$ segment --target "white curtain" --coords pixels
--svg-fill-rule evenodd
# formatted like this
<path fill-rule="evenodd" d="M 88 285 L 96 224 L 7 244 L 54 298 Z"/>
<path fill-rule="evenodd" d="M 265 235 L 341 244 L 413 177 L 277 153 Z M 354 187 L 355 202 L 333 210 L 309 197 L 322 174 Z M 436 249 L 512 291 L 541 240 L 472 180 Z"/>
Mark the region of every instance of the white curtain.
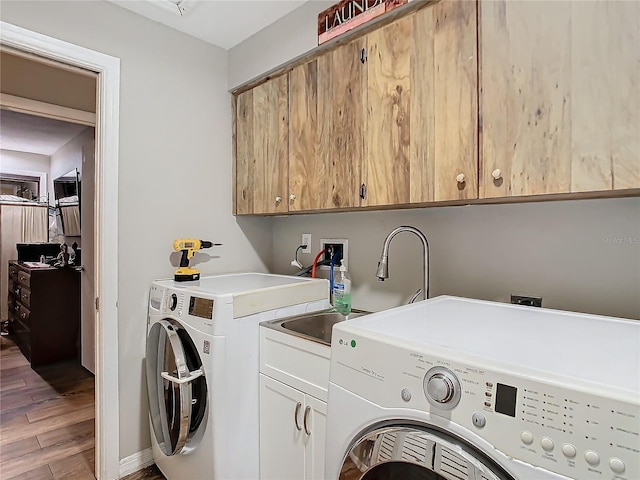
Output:
<path fill-rule="evenodd" d="M 22 206 L 22 212 L 21 239 L 23 243 L 42 242 L 47 242 L 47 223 L 48 210 L 47 206 Z"/>
<path fill-rule="evenodd" d="M 64 236 L 80 236 L 80 214 L 78 205 L 61 205 L 60 208 L 63 224 Z"/>

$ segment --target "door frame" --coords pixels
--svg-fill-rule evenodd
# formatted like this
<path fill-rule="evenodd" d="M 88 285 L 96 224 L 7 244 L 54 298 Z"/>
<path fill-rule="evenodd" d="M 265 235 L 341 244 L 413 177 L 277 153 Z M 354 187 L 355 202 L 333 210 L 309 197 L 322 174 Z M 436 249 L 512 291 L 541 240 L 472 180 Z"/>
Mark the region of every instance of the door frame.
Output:
<path fill-rule="evenodd" d="M 95 200 L 95 219 L 96 233 L 95 258 L 96 276 L 95 281 L 97 302 L 96 321 L 96 383 L 95 387 L 96 405 L 96 456 L 95 474 L 98 479 L 119 479 L 119 455 L 118 328 L 117 294 L 118 290 L 118 172 L 120 59 L 0 21 L 0 44 L 55 61 L 92 71 L 97 73 L 96 157 Z"/>

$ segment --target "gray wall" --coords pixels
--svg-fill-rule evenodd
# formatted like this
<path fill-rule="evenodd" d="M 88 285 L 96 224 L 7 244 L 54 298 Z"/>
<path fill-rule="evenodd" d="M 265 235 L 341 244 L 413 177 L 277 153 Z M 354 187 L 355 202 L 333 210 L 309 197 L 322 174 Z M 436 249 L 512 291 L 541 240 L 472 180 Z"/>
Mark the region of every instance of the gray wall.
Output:
<path fill-rule="evenodd" d="M 374 279 L 375 269 L 385 235 L 397 226 L 406 224 L 418 227 L 427 235 L 431 246 L 431 295 L 450 294 L 508 302 L 511 292 L 542 296 L 545 307 L 636 318 L 640 318 L 640 198 L 625 199 L 593 200 L 420 209 L 414 210 L 294 216 L 274 219 L 273 270 L 280 273 L 294 273 L 290 263 L 302 233 L 313 233 L 313 252 L 320 250 L 320 238 L 349 238 L 350 270 L 354 287 L 353 302 L 355 307 L 378 310 L 395 306 L 407 301 L 421 284 L 421 247 L 416 238 L 407 233 L 395 238 L 391 248 L 390 279 L 383 283 Z M 311 1 L 229 51 L 229 87 L 233 88 L 316 47 L 315 24 L 318 12 L 335 2 Z M 306 265 L 311 264 L 314 254 L 299 256 Z"/>
<path fill-rule="evenodd" d="M 508 302 L 511 293 L 542 296 L 544 307 L 640 319 L 640 198 L 571 201 L 500 205 L 482 205 L 379 212 L 308 215 L 275 219 L 274 227 L 274 271 L 291 274 L 297 270 L 289 265 L 303 233 L 312 233 L 312 254 L 300 254 L 299 258 L 304 265 L 310 265 L 320 248 L 320 238 L 347 238 L 349 242 L 349 270 L 352 279 L 354 307 L 376 311 L 404 304 L 422 284 L 422 248 L 418 238 L 409 233 L 401 233 L 392 241 L 389 258 L 390 278 L 380 283 L 374 275 L 386 235 L 397 226 L 410 225 L 418 228 L 429 238 L 431 297 L 444 294 Z"/>
<path fill-rule="evenodd" d="M 264 260 L 272 251 L 270 222 L 263 219 L 236 220 L 231 213 L 231 132 L 230 99 L 227 89 L 227 52 L 134 14 L 108 2 L 2 1 L 2 20 L 47 35 L 121 58 L 119 189 L 119 258 L 112 260 L 118 264 L 118 318 L 106 321 L 117 321 L 119 330 L 120 428 L 120 457 L 124 458 L 150 447 L 143 368 L 148 288 L 153 279 L 171 277 L 175 268 L 171 262 L 177 260 L 171 253 L 173 239 L 186 236 L 212 240 L 225 244 L 200 256 L 202 274 L 267 269 Z"/>

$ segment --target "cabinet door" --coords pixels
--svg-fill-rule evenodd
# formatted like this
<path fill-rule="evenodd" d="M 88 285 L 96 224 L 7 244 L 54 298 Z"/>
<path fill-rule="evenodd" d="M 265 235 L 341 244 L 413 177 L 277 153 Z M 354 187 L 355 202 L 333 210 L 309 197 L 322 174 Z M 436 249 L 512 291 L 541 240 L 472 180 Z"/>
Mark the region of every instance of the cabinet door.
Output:
<path fill-rule="evenodd" d="M 433 34 L 433 67 L 425 66 L 433 72 L 423 81 L 422 66 L 416 64 L 413 70 L 413 81 L 415 89 L 424 87 L 423 82 L 428 83 L 428 78 L 433 78 L 433 87 L 427 87 L 427 96 L 433 95 L 433 108 L 416 100 L 415 126 L 419 131 L 412 130 L 412 137 L 419 141 L 416 151 L 430 148 L 428 136 L 420 131 L 423 124 L 420 116 L 433 109 L 433 119 L 428 119 L 426 125 L 432 125 L 433 137 L 434 179 L 433 200 L 438 201 L 478 198 L 478 89 L 477 70 L 478 66 L 477 43 L 477 1 L 444 0 L 431 8 L 418 11 L 415 18 L 416 42 L 414 46 L 416 59 L 429 59 L 429 41 L 420 38 L 424 32 L 430 38 L 425 29 L 429 25 Z M 414 201 L 425 201 L 416 192 Z"/>
<path fill-rule="evenodd" d="M 304 415 L 305 395 L 301 392 L 267 376 L 260 374 L 260 474 L 261 480 L 300 480 L 304 478 L 305 472 Z"/>
<path fill-rule="evenodd" d="M 364 148 L 363 133 L 365 109 L 364 111 L 366 69 L 359 58 L 364 45 L 364 39 L 360 38 L 323 55 L 318 60 L 318 149 L 317 156 L 323 167 L 325 174 L 318 178 L 311 178 L 307 181 L 316 181 L 324 184 L 318 195 L 318 208 L 346 208 L 359 206 L 360 169 L 363 159 Z"/>
<path fill-rule="evenodd" d="M 360 57 L 364 42 L 359 39 L 325 54 L 316 60 L 295 68 L 290 73 L 290 130 L 289 187 L 292 198 L 288 208 L 293 211 L 355 207 L 359 205 L 360 168 L 363 157 L 364 93 L 365 68 Z"/>
<path fill-rule="evenodd" d="M 326 429 L 327 403 L 306 394 L 305 416 L 307 429 L 310 433 L 306 437 L 305 464 L 305 480 L 325 480 L 324 470 Z"/>
<path fill-rule="evenodd" d="M 318 60 L 313 61 L 295 68 L 289 73 L 289 98 L 290 112 L 289 135 L 289 192 L 295 196 L 290 202 L 289 209 L 293 211 L 321 209 L 329 207 L 331 183 L 327 180 L 331 174 L 330 162 L 319 156 L 318 107 Z"/>
<path fill-rule="evenodd" d="M 633 47 L 640 44 L 640 4 L 636 2 L 551 2 L 490 0 L 480 4 L 481 94 L 482 151 L 480 193 L 483 198 L 633 188 L 640 187 L 640 49 Z"/>
<path fill-rule="evenodd" d="M 363 132 L 365 139 L 365 151 L 362 175 L 362 181 L 366 186 L 366 195 L 362 202 L 363 206 L 410 203 L 410 164 L 409 159 L 410 135 L 410 105 L 411 91 L 410 78 L 411 64 L 412 22 L 410 18 L 402 18 L 366 36 L 367 44 L 367 108 L 366 127 Z"/>
<path fill-rule="evenodd" d="M 367 101 L 368 109 L 363 180 L 367 187 L 367 196 L 362 205 L 383 205 L 416 203 L 433 201 L 477 198 L 478 145 L 477 140 L 477 49 L 476 3 L 445 0 L 373 32 L 367 36 Z"/>
<path fill-rule="evenodd" d="M 287 211 L 288 195 L 288 76 L 283 74 L 237 96 L 236 103 L 236 214 L 283 213 Z"/>

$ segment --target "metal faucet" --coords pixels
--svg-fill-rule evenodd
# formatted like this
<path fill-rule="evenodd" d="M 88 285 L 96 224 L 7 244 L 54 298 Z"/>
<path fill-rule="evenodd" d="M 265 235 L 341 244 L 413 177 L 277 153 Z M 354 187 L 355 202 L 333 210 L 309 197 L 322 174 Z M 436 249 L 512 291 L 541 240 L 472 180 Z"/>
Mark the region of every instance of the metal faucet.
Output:
<path fill-rule="evenodd" d="M 407 226 L 400 226 L 389 233 L 384 242 L 382 253 L 378 265 L 376 275 L 381 282 L 389 277 L 388 268 L 388 258 L 389 248 L 392 240 L 397 234 L 405 231 L 413 233 L 420 238 L 423 246 L 423 289 L 419 289 L 408 303 L 413 303 L 422 292 L 425 300 L 429 298 L 429 249 L 427 239 L 423 233 L 415 227 Z"/>

